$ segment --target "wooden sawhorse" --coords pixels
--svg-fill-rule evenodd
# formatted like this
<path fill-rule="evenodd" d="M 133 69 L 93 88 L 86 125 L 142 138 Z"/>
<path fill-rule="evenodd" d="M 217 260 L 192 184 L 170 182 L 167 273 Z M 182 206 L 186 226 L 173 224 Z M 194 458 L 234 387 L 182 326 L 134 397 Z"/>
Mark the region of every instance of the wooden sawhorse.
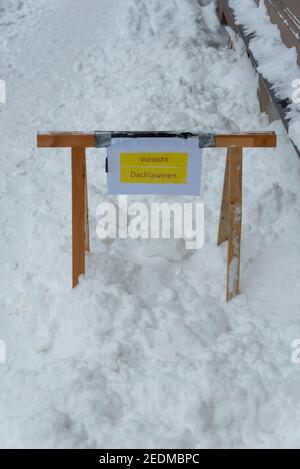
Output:
<path fill-rule="evenodd" d="M 226 298 L 228 302 L 240 292 L 240 257 L 242 214 L 242 182 L 243 148 L 276 148 L 276 135 L 273 131 L 263 133 L 240 133 L 220 135 L 208 134 L 207 145 L 203 144 L 202 147 L 227 148 L 227 153 L 219 227 L 218 240 L 218 245 L 228 240 L 227 257 L 227 279 Z M 85 273 L 85 250 L 89 251 L 88 199 L 86 165 L 86 148 L 108 146 L 110 137 L 162 137 L 178 136 L 182 138 L 190 137 L 198 137 L 204 141 L 201 135 L 189 133 L 157 132 L 94 132 L 90 133 L 72 132 L 50 132 L 37 134 L 37 147 L 71 147 L 72 187 L 72 283 L 73 289 L 78 283 L 79 276 Z M 103 145 L 99 145 L 99 136 L 103 135 Z"/>

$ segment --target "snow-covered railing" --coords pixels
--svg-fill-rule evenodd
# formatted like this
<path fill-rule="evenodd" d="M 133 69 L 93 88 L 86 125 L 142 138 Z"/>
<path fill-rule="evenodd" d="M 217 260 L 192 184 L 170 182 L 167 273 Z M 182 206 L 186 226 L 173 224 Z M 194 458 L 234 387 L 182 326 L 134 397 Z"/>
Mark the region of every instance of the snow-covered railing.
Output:
<path fill-rule="evenodd" d="M 300 3 L 294 0 L 259 0 L 264 1 L 268 11 L 271 19 L 273 23 L 276 23 L 280 30 L 282 39 L 285 44 L 289 47 L 296 47 L 298 56 L 298 62 L 300 66 Z"/>
<path fill-rule="evenodd" d="M 218 0 L 218 14 L 221 22 L 230 26 L 243 40 L 249 57 L 258 74 L 258 95 L 262 112 L 268 113 L 271 121 L 281 119 L 299 156 L 300 156 L 300 122 L 299 99 L 300 69 L 297 63 L 297 49 L 300 53 L 300 39 L 295 40 L 296 36 L 291 31 L 291 17 L 293 17 L 293 32 L 297 34 L 298 25 L 300 25 L 300 3 L 293 0 L 246 0 L 242 3 L 238 0 Z M 282 21 L 281 35 L 279 29 L 270 21 L 271 12 L 273 22 Z M 285 46 L 296 46 L 296 48 L 289 48 Z M 285 29 L 284 38 L 282 33 Z"/>

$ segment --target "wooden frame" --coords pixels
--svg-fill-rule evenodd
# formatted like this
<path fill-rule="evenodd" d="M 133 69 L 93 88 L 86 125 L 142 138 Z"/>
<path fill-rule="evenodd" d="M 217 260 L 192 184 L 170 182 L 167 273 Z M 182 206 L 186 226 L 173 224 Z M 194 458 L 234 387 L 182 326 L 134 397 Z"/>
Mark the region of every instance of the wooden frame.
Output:
<path fill-rule="evenodd" d="M 227 278 L 226 299 L 229 301 L 240 292 L 240 251 L 241 237 L 242 215 L 242 173 L 243 153 L 241 147 L 229 147 L 227 154 L 223 190 L 222 202 L 219 225 L 218 244 L 219 245 L 228 240 L 227 261 Z"/>
<path fill-rule="evenodd" d="M 218 245 L 228 240 L 227 255 L 227 279 L 226 298 L 228 302 L 240 293 L 240 259 L 242 216 L 242 178 L 243 148 L 276 148 L 276 135 L 273 131 L 266 133 L 240 133 L 214 136 L 214 144 L 209 146 L 216 148 L 227 148 L 227 152 L 219 226 Z M 72 201 L 72 284 L 74 288 L 78 283 L 79 276 L 85 273 L 85 250 L 89 251 L 88 196 L 86 162 L 86 148 L 97 147 L 95 133 L 67 132 L 51 132 L 49 133 L 38 133 L 37 138 L 37 146 L 41 148 L 58 147 L 71 147 Z M 140 135 L 148 136 L 152 133 L 128 132 L 111 132 L 112 137 Z M 159 133 L 153 132 L 153 135 L 164 137 L 177 134 L 163 132 Z M 199 135 L 186 133 L 183 137 L 192 136 L 196 137 Z"/>

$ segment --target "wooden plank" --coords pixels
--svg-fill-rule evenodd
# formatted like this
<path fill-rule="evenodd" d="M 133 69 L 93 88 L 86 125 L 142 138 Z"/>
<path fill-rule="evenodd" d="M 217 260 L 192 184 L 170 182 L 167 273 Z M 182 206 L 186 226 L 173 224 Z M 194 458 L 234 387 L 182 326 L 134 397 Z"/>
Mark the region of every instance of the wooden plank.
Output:
<path fill-rule="evenodd" d="M 240 293 L 240 251 L 241 237 L 242 215 L 242 169 L 243 149 L 239 147 L 233 147 L 229 149 L 229 189 L 228 212 L 228 240 L 227 263 L 227 286 L 226 299 L 229 301 Z"/>
<path fill-rule="evenodd" d="M 52 132 L 50 133 L 39 133 L 37 136 L 37 146 L 40 147 L 83 147 L 81 148 L 95 147 L 96 141 L 94 133 L 66 132 Z"/>
<path fill-rule="evenodd" d="M 223 189 L 222 200 L 220 214 L 219 224 L 218 239 L 217 244 L 219 245 L 228 239 L 228 207 L 229 187 L 229 149 L 227 153 L 224 176 Z"/>
<path fill-rule="evenodd" d="M 276 147 L 276 134 L 273 132 L 267 132 L 259 133 L 241 133 L 222 135 L 216 135 L 216 141 L 215 148 L 238 146 L 248 148 L 256 148 L 260 147 L 268 148 L 272 148 Z M 39 133 L 37 136 L 37 146 L 40 147 L 95 147 L 96 141 L 94 133 L 66 132 L 51 132 L 49 133 Z M 120 135 L 120 132 L 111 132 L 112 136 L 116 135 L 116 136 Z M 136 132 L 129 132 L 132 136 Z M 197 133 L 193 136 L 197 137 Z"/>
<path fill-rule="evenodd" d="M 85 274 L 85 226 L 86 222 L 85 213 L 85 193 L 86 175 L 85 148 L 72 148 L 71 158 L 72 174 L 72 275 L 72 283 L 73 289 L 78 283 L 79 274 Z"/>
<path fill-rule="evenodd" d="M 239 134 L 217 135 L 216 138 L 216 142 L 215 147 L 226 147 L 237 146 L 247 148 L 272 148 L 276 147 L 276 135 L 273 131 L 268 133 L 243 133 Z"/>

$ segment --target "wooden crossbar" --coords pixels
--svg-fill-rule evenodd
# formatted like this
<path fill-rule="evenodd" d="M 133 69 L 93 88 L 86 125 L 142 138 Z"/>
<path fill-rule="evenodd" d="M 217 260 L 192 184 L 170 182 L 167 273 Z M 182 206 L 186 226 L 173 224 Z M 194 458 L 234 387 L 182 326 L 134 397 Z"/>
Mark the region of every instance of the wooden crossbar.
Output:
<path fill-rule="evenodd" d="M 228 240 L 227 257 L 227 279 L 226 298 L 228 302 L 240 293 L 240 262 L 242 215 L 242 180 L 243 148 L 276 148 L 276 134 L 272 132 L 251 132 L 249 133 L 240 133 L 213 135 L 213 140 L 209 142 L 208 146 L 214 148 L 227 148 L 227 152 L 219 226 L 218 245 Z M 86 165 L 86 148 L 92 148 L 98 146 L 95 132 L 88 133 L 78 132 L 42 132 L 37 134 L 37 146 L 41 148 L 58 147 L 69 147 L 71 151 L 72 195 L 72 269 L 73 287 L 77 286 L 79 276 L 85 273 L 85 251 L 89 249 L 88 200 Z M 182 138 L 193 137 L 199 137 L 199 135 L 191 133 L 157 132 L 116 132 L 108 132 L 111 138 L 140 137 L 178 137 Z"/>
<path fill-rule="evenodd" d="M 259 133 L 236 133 L 220 135 L 215 135 L 215 144 L 210 146 L 217 148 L 227 148 L 233 146 L 240 146 L 244 148 L 267 148 L 276 147 L 276 134 L 273 132 Z M 71 132 L 42 132 L 37 134 L 37 147 L 80 147 L 89 148 L 96 147 L 96 140 L 95 133 Z M 176 136 L 176 133 L 166 132 L 119 132 L 111 132 L 111 137 L 117 138 L 125 137 L 129 135 L 142 136 L 158 136 L 165 137 Z M 183 135 L 194 137 L 198 137 L 198 134 L 186 133 Z"/>

